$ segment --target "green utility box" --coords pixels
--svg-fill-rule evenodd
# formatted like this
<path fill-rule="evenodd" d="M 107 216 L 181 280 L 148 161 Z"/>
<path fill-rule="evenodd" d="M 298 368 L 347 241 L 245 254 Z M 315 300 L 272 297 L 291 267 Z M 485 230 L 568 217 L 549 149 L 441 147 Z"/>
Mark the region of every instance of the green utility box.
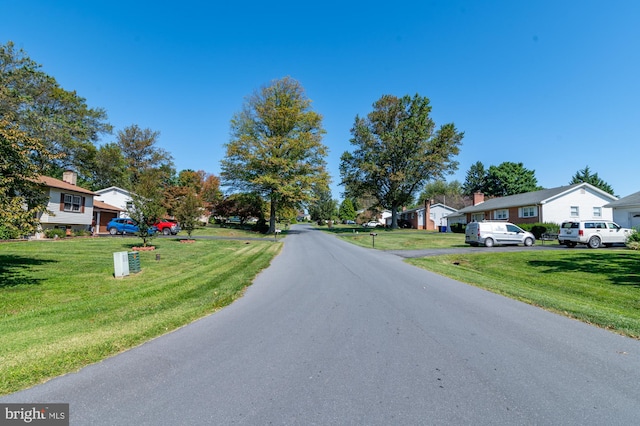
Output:
<path fill-rule="evenodd" d="M 128 255 L 129 272 L 132 273 L 138 273 L 141 271 L 140 262 L 140 256 L 139 252 L 129 252 Z"/>

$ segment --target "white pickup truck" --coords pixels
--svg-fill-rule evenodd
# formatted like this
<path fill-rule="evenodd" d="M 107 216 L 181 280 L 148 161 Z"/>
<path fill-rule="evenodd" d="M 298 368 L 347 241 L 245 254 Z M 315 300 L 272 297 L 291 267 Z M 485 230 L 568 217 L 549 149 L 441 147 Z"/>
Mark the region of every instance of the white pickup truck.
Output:
<path fill-rule="evenodd" d="M 559 244 L 563 244 L 569 247 L 574 247 L 578 244 L 584 244 L 591 248 L 597 248 L 603 245 L 608 246 L 618 243 L 624 244 L 630 234 L 636 231 L 634 229 L 624 228 L 611 221 L 601 220 L 585 220 L 567 221 L 562 223 L 558 237 Z"/>

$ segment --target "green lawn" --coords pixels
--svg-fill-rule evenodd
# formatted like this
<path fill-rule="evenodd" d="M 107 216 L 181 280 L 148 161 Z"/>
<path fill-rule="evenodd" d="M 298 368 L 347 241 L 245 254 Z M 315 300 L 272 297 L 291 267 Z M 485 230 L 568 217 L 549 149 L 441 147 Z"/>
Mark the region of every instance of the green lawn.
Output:
<path fill-rule="evenodd" d="M 325 231 L 334 233 L 341 238 L 354 244 L 371 248 L 373 238 L 370 233 L 376 233 L 375 240 L 375 248 L 381 250 L 407 250 L 435 248 L 469 247 L 464 242 L 465 237 L 464 234 L 450 233 L 442 233 L 431 231 L 408 229 L 400 229 L 392 231 L 384 228 L 369 229 L 361 227 L 353 227 L 339 226 L 332 229 L 325 227 L 318 228 Z"/>
<path fill-rule="evenodd" d="M 443 275 L 531 304 L 636 338 L 640 338 L 640 252 L 625 249 L 575 250 L 535 251 L 449 255 L 407 260 L 407 262 Z"/>
<path fill-rule="evenodd" d="M 141 241 L 137 238 L 80 238 L 68 240 L 0 243 L 0 333 L 2 340 L 0 347 L 0 395 L 13 392 L 102 359 L 172 330 L 226 306 L 241 295 L 260 270 L 268 266 L 271 260 L 281 250 L 281 242 L 266 241 L 199 240 L 192 244 L 183 244 L 174 239 L 156 239 L 151 242 L 157 247 L 155 251 L 140 253 L 142 272 L 122 279 L 113 278 L 113 252 L 128 251 Z"/>

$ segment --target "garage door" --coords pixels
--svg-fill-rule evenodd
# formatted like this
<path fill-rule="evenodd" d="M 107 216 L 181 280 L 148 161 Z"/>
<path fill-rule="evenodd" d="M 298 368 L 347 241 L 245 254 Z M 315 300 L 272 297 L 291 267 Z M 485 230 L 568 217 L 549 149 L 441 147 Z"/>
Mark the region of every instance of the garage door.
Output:
<path fill-rule="evenodd" d="M 640 212 L 635 212 L 630 214 L 631 218 L 631 227 L 634 228 L 640 226 Z"/>

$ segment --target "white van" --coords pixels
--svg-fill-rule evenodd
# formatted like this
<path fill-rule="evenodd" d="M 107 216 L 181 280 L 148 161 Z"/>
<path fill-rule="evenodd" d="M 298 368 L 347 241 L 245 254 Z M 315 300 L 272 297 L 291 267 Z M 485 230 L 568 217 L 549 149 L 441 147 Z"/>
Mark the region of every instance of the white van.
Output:
<path fill-rule="evenodd" d="M 507 245 L 513 245 L 522 244 L 526 246 L 532 246 L 535 242 L 535 238 L 533 234 L 522 229 L 512 223 L 501 221 L 484 221 L 480 222 L 471 222 L 466 225 L 465 234 L 465 243 L 474 246 L 483 245 L 490 248 L 496 244 Z"/>

